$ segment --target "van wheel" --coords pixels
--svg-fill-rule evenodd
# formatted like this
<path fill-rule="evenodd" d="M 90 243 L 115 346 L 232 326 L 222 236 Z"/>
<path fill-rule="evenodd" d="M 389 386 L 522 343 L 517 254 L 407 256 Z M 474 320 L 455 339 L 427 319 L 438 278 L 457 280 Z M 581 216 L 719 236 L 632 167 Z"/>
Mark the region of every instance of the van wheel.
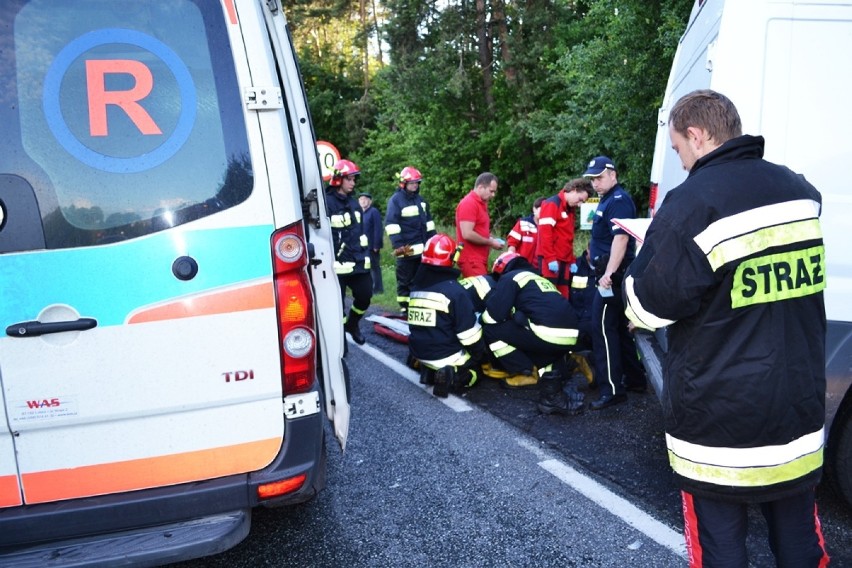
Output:
<path fill-rule="evenodd" d="M 835 490 L 846 502 L 848 506 L 852 508 L 852 406 L 838 415 L 832 428 L 832 436 L 827 467 L 830 481 Z"/>

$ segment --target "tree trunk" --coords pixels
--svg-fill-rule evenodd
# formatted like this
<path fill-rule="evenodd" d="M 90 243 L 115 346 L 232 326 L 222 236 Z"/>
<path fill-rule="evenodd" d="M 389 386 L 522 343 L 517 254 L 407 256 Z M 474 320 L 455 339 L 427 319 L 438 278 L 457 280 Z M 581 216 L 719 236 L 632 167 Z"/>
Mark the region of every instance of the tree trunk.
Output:
<path fill-rule="evenodd" d="M 476 0 L 476 16 L 479 59 L 482 71 L 482 79 L 483 95 L 488 116 L 493 114 L 494 105 L 493 92 L 493 78 L 492 74 L 493 58 L 492 46 L 490 28 L 485 0 Z"/>

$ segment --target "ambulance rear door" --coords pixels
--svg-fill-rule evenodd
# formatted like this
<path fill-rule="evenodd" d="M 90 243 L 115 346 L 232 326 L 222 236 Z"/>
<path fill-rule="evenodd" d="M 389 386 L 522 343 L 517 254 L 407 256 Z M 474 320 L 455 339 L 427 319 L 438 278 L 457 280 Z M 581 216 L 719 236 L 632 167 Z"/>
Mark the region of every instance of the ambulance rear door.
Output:
<path fill-rule="evenodd" d="M 20 485 L 23 503 L 32 504 L 162 486 L 259 470 L 278 454 L 284 434 L 281 375 L 270 244 L 274 223 L 268 188 L 256 189 L 256 171 L 264 171 L 263 155 L 248 142 L 258 138 L 256 121 L 248 121 L 242 92 L 229 35 L 228 0 L 150 0 L 145 2 L 8 0 L 0 5 L 0 29 L 4 59 L 0 89 L 0 197 L 3 219 L 0 223 L 0 377 L 5 416 L 0 438 L 0 506 L 15 506 L 15 486 Z"/>

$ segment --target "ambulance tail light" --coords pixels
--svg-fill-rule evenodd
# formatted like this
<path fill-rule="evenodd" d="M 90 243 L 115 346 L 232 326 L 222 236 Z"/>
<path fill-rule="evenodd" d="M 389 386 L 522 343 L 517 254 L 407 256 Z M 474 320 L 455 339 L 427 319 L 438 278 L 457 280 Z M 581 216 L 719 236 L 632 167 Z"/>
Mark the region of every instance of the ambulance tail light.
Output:
<path fill-rule="evenodd" d="M 650 184 L 649 207 L 649 213 L 650 217 L 653 217 L 656 211 L 656 202 L 658 194 L 658 184 L 653 182 Z"/>
<path fill-rule="evenodd" d="M 314 298 L 308 274 L 309 258 L 302 225 L 298 222 L 275 232 L 272 236 L 275 299 L 278 321 L 283 393 L 287 395 L 308 391 L 314 384 L 316 373 L 316 338 L 314 330 Z"/>
<path fill-rule="evenodd" d="M 304 473 L 293 477 L 275 482 L 264 484 L 257 487 L 257 495 L 260 500 L 265 500 L 270 499 L 284 495 L 300 489 L 304 484 L 308 476 Z"/>

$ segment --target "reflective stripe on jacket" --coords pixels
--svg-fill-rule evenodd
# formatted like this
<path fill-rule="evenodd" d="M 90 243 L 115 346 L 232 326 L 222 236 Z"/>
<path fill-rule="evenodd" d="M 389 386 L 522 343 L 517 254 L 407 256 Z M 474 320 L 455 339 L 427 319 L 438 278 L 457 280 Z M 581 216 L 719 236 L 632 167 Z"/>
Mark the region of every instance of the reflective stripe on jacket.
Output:
<path fill-rule="evenodd" d="M 823 455 L 825 384 L 825 255 L 819 221 L 821 194 L 799 174 L 763 160 L 763 138 L 742 135 L 697 160 L 684 183 L 669 193 L 649 228 L 642 248 L 628 271 L 623 288 L 628 317 L 637 325 L 652 328 L 668 325 L 668 349 L 663 369 L 664 391 L 662 398 L 670 463 L 687 492 L 747 502 L 774 499 L 813 487 L 820 478 Z"/>

